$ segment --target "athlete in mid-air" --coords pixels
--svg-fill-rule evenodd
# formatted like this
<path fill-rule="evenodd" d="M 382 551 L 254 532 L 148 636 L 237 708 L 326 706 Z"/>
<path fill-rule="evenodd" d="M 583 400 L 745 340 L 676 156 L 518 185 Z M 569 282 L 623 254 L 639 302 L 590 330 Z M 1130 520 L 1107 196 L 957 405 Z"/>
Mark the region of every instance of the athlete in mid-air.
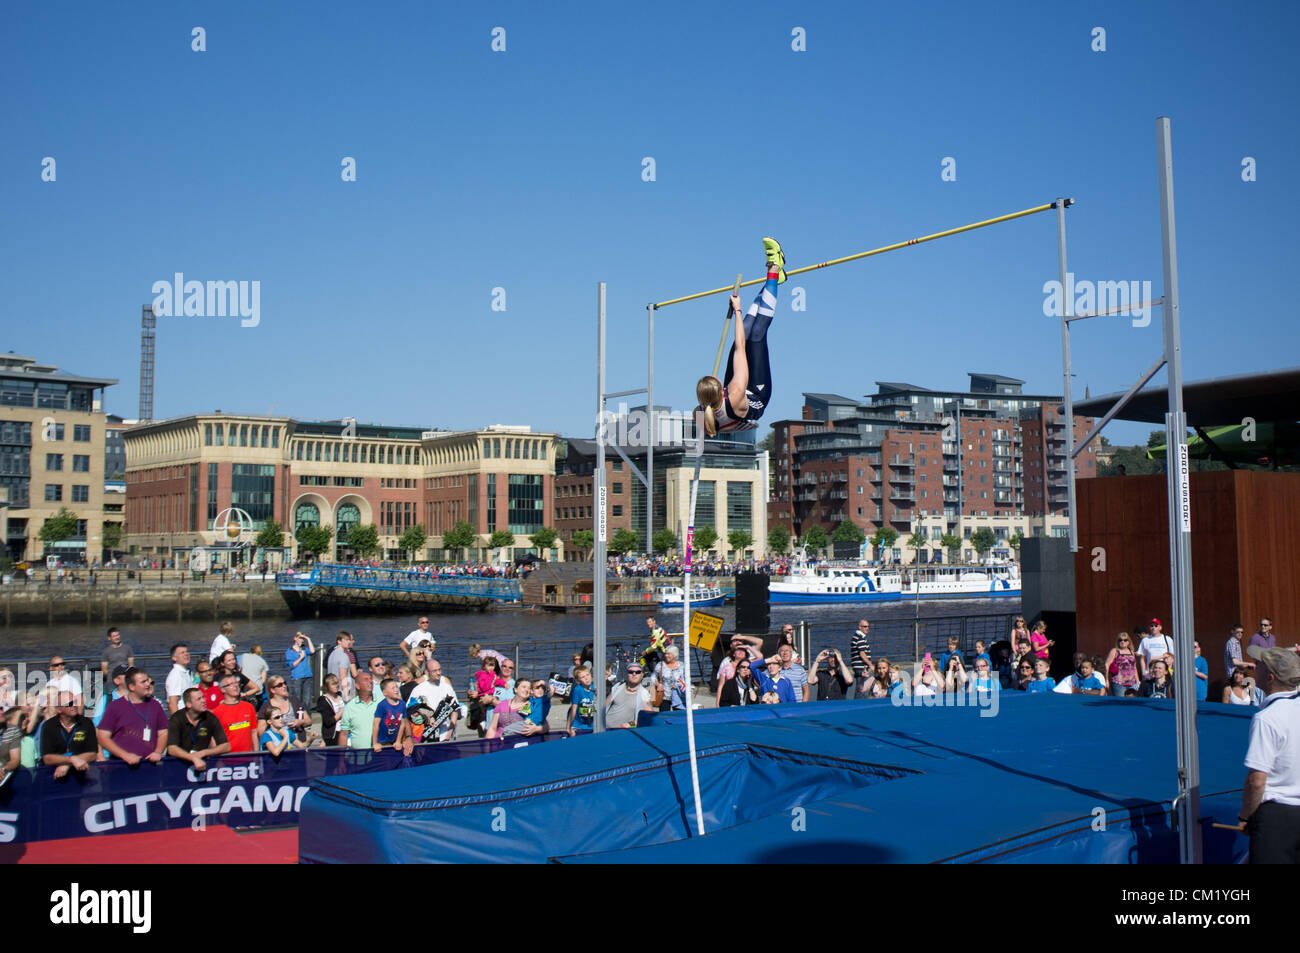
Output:
<path fill-rule="evenodd" d="M 727 362 L 724 383 L 711 375 L 701 378 L 697 385 L 697 398 L 705 416 L 705 431 L 711 437 L 724 432 L 754 429 L 772 398 L 772 383 L 767 344 L 767 332 L 775 313 L 777 285 L 786 281 L 785 259 L 781 246 L 774 238 L 763 238 L 767 278 L 743 319 L 736 322 L 735 345 Z M 739 294 L 732 294 L 730 300 L 731 314 L 740 315 Z"/>

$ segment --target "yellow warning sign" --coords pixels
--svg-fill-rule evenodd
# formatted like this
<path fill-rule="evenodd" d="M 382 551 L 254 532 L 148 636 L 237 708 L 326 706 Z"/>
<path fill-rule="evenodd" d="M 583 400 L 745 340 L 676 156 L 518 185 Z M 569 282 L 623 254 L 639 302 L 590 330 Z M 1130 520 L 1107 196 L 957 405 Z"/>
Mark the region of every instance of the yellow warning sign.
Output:
<path fill-rule="evenodd" d="M 723 618 L 702 612 L 693 612 L 691 618 L 689 640 L 691 645 L 711 652 L 720 634 L 723 623 Z"/>

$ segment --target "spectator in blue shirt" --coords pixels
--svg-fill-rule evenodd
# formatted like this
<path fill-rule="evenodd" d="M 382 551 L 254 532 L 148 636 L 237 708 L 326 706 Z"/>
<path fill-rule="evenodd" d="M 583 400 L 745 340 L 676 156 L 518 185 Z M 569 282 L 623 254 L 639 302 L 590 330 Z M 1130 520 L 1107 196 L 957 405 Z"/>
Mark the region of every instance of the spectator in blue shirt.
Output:
<path fill-rule="evenodd" d="M 1034 677 L 1026 684 L 1025 691 L 1042 693 L 1054 691 L 1056 685 L 1055 680 L 1048 675 L 1048 659 L 1039 658 L 1034 661 Z"/>
<path fill-rule="evenodd" d="M 548 729 L 548 719 L 552 703 L 551 698 L 551 691 L 548 681 L 538 678 L 532 680 L 532 701 L 527 719 L 542 728 L 545 733 Z"/>
<path fill-rule="evenodd" d="M 286 664 L 289 668 L 292 696 L 303 703 L 312 696 L 311 687 L 313 672 L 311 659 L 315 652 L 315 648 L 308 636 L 301 632 L 297 632 L 294 637 L 292 646 L 285 653 Z"/>
<path fill-rule="evenodd" d="M 976 640 L 975 645 L 975 657 L 974 661 L 977 662 L 982 659 L 989 663 L 990 670 L 993 669 L 992 661 L 987 651 L 986 645 L 983 640 Z"/>
<path fill-rule="evenodd" d="M 957 637 L 950 636 L 947 640 L 948 649 L 939 656 L 938 672 L 949 673 L 949 659 L 954 655 L 960 655 L 958 647 L 959 641 Z"/>
<path fill-rule="evenodd" d="M 570 706 L 566 728 L 568 735 L 572 738 L 578 730 L 594 730 L 594 714 L 596 697 L 592 684 L 593 680 L 590 668 L 580 666 L 575 669 L 575 683 L 570 694 Z"/>
<path fill-rule="evenodd" d="M 1206 701 L 1208 693 L 1208 661 L 1202 655 L 1199 642 L 1194 642 L 1195 695 L 1197 702 Z"/>
<path fill-rule="evenodd" d="M 1082 653 L 1076 653 L 1074 658 L 1075 670 L 1064 682 L 1068 688 L 1068 692 L 1074 694 L 1103 695 L 1107 693 L 1107 688 L 1100 676 L 1096 673 L 1093 660 Z M 1058 691 L 1065 692 L 1067 689 L 1058 687 Z"/>
<path fill-rule="evenodd" d="M 765 672 L 760 672 L 758 678 L 763 695 L 763 703 L 775 704 L 780 703 L 794 703 L 796 700 L 792 681 L 782 671 L 782 664 L 779 658 L 767 659 Z"/>

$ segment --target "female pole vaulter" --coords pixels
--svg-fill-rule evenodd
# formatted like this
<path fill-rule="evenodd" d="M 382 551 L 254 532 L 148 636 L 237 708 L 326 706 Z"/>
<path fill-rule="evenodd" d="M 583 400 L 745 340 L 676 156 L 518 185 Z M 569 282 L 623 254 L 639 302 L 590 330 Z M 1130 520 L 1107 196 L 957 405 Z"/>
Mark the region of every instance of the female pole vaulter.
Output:
<path fill-rule="evenodd" d="M 736 322 L 735 345 L 728 359 L 724 383 L 711 375 L 701 378 L 697 385 L 697 399 L 704 412 L 706 432 L 711 438 L 722 432 L 754 429 L 771 400 L 772 384 L 767 343 L 767 332 L 775 313 L 777 285 L 786 281 L 784 255 L 779 242 L 766 236 L 763 240 L 766 258 L 767 278 L 743 319 Z M 730 313 L 740 314 L 740 301 L 737 293 L 730 297 Z"/>

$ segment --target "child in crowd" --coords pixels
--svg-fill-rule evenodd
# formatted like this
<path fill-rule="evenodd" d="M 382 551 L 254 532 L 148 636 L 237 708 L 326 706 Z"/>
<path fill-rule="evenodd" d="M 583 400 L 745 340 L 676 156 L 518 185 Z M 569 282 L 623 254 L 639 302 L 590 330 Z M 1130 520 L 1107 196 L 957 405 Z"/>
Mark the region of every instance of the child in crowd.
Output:
<path fill-rule="evenodd" d="M 1055 680 L 1048 675 L 1049 668 L 1047 659 L 1040 658 L 1035 660 L 1033 664 L 1034 674 L 1025 687 L 1026 692 L 1049 692 L 1054 690 L 1056 686 Z"/>
<path fill-rule="evenodd" d="M 974 661 L 977 662 L 982 659 L 989 664 L 989 669 L 993 669 L 992 661 L 987 651 L 986 644 L 983 640 L 976 640 L 975 645 L 975 657 Z"/>
<path fill-rule="evenodd" d="M 551 692 L 548 681 L 540 678 L 531 680 L 532 703 L 526 718 L 534 724 L 539 726 L 544 734 L 549 730 L 548 719 L 552 703 L 551 698 Z"/>
<path fill-rule="evenodd" d="M 384 696 L 375 709 L 372 737 L 373 741 L 372 747 L 375 752 L 381 751 L 383 747 L 395 745 L 405 714 L 405 705 L 401 699 L 399 682 L 392 678 L 385 678 L 381 683 L 381 690 Z"/>
<path fill-rule="evenodd" d="M 576 670 L 576 682 L 570 694 L 570 708 L 567 718 L 566 731 L 572 738 L 578 730 L 593 730 L 596 696 L 592 686 L 593 680 L 590 668 L 580 665 Z"/>
<path fill-rule="evenodd" d="M 949 662 L 950 658 L 955 655 L 960 656 L 959 647 L 959 638 L 950 635 L 947 640 L 947 650 L 940 654 L 938 668 L 941 672 L 948 673 L 950 669 Z"/>

